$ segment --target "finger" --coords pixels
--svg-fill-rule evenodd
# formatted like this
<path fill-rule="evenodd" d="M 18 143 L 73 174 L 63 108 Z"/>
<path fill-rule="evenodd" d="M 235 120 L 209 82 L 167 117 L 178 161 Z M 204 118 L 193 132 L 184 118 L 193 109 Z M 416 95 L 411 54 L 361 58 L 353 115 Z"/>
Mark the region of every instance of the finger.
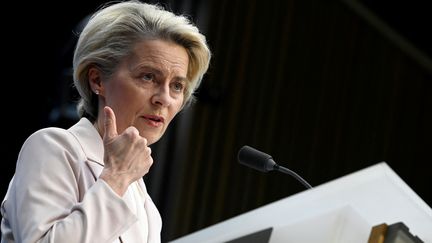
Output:
<path fill-rule="evenodd" d="M 145 157 L 151 157 L 151 155 L 152 151 L 150 147 L 146 146 L 144 147 L 143 148 L 143 152 Z"/>
<path fill-rule="evenodd" d="M 105 114 L 104 125 L 105 129 L 104 136 L 104 140 L 106 139 L 110 139 L 115 137 L 118 136 L 116 124 L 116 119 L 114 111 L 108 106 L 105 106 L 104 109 L 104 116 Z"/>

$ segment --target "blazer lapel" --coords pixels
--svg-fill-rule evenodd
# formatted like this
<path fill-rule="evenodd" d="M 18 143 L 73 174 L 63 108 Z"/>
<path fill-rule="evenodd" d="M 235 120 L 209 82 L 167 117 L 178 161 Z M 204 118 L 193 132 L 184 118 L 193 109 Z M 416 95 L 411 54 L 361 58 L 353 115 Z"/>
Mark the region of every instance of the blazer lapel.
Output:
<path fill-rule="evenodd" d="M 104 165 L 103 158 L 104 152 L 103 141 L 101 136 L 93 125 L 89 120 L 85 118 L 81 118 L 81 120 L 76 124 L 69 129 L 71 133 L 78 141 L 83 151 L 87 158 L 86 163 L 90 169 L 96 181 L 103 169 Z"/>

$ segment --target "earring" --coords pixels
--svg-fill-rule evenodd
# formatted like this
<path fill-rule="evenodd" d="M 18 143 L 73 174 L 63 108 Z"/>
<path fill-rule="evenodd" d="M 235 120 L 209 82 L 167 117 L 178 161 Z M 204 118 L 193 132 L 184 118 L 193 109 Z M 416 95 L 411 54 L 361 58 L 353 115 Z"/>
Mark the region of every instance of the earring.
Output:
<path fill-rule="evenodd" d="M 99 90 L 96 90 L 94 91 L 96 95 L 99 95 Z"/>

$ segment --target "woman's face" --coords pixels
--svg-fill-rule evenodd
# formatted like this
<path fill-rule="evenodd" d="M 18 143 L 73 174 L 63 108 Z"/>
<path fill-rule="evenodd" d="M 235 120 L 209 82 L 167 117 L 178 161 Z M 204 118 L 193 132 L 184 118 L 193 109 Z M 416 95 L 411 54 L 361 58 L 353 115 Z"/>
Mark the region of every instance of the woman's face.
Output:
<path fill-rule="evenodd" d="M 133 126 L 137 128 L 141 136 L 146 138 L 149 145 L 159 140 L 174 117 L 181 109 L 184 99 L 184 93 L 187 82 L 186 78 L 187 74 L 189 58 L 185 48 L 174 43 L 161 40 L 146 40 L 136 44 L 133 50 L 133 54 L 123 60 L 119 65 L 116 71 L 110 78 L 99 83 L 100 108 L 106 105 L 111 107 L 115 113 L 117 124 L 117 131 L 119 134 L 129 126 Z M 103 117 L 100 117 L 98 124 L 99 131 L 103 133 Z M 98 114 L 104 114 L 101 110 Z M 89 74 L 91 78 L 91 72 Z"/>

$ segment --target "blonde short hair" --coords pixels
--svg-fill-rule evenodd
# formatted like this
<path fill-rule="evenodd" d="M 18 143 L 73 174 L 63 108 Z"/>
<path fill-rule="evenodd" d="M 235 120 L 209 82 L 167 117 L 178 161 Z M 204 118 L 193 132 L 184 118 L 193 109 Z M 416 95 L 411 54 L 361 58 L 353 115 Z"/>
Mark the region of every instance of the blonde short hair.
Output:
<path fill-rule="evenodd" d="M 97 118 L 98 107 L 97 98 L 93 93 L 90 87 L 88 77 L 88 71 L 91 66 L 96 66 L 102 71 L 103 75 L 108 77 L 112 75 L 120 61 L 131 53 L 134 44 L 144 39 L 159 39 L 171 41 L 185 48 L 189 57 L 189 61 L 187 77 L 189 82 L 186 86 L 183 106 L 187 105 L 194 99 L 193 94 L 198 87 L 209 65 L 211 54 L 207 44 L 205 36 L 200 33 L 197 27 L 190 22 L 188 18 L 165 10 L 159 6 L 133 0 L 105 6 L 92 15 L 79 37 L 73 59 L 73 71 L 74 84 L 81 97 L 78 106 L 78 112 L 80 117 L 84 116 L 93 121 Z"/>

